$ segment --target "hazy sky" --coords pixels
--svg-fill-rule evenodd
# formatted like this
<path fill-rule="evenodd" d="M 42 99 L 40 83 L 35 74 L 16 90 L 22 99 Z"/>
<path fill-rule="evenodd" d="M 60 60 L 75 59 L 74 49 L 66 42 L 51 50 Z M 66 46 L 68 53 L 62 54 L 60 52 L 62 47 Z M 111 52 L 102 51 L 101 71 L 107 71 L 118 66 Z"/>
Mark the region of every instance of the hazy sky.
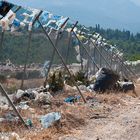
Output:
<path fill-rule="evenodd" d="M 41 7 L 45 7 L 40 5 L 43 3 L 47 3 L 45 4 L 51 3 L 53 5 L 57 5 L 61 6 L 69 4 L 76 4 L 74 3 L 78 4 L 79 2 L 79 4 L 83 2 L 84 1 L 88 2 L 88 0 L 8 0 L 11 2 L 17 3 L 25 5 L 28 5 L 29 2 L 29 5 L 37 5 L 39 3 L 41 4 L 37 6 Z M 140 5 L 140 0 L 127 0 L 130 1 L 136 4 L 136 5 Z M 90 4 L 94 4 L 95 0 L 92 0 L 92 3 Z M 124 1 L 122 0 L 116 0 L 119 1 Z"/>

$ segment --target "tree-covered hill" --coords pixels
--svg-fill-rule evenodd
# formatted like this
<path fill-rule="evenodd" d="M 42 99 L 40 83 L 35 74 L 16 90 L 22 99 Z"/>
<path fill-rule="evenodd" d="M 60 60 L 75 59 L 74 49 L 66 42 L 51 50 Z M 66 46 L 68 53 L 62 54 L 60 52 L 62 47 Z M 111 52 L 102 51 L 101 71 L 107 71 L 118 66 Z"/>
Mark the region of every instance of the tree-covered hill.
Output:
<path fill-rule="evenodd" d="M 25 60 L 26 53 L 28 44 L 28 39 L 29 35 L 28 33 L 20 34 L 22 33 L 15 34 L 9 33 L 5 33 L 4 38 L 3 45 L 1 49 L 0 47 L 0 61 L 6 61 L 4 60 L 9 59 L 14 63 L 19 64 L 23 64 Z M 47 60 L 50 60 L 51 57 L 53 52 L 53 48 L 49 41 L 46 38 L 46 36 L 39 32 L 37 32 L 32 34 L 31 44 L 31 48 L 29 50 L 29 54 L 28 63 L 43 63 Z M 68 44 L 68 39 L 61 39 L 58 43 L 57 47 L 60 51 L 63 57 L 66 57 L 66 53 Z M 75 54 L 74 49 L 70 49 L 71 53 L 69 57 L 71 62 L 75 60 Z M 61 62 L 58 56 L 56 55 L 54 56 L 56 56 L 54 60 L 55 63 Z M 74 55 L 71 55 L 72 54 Z"/>
<path fill-rule="evenodd" d="M 121 51 L 122 49 L 124 53 L 126 58 L 129 60 L 135 60 L 133 61 L 140 59 L 140 33 L 135 34 L 135 35 L 129 31 L 123 30 L 124 31 L 117 30 L 119 29 L 114 30 L 110 29 L 104 29 L 99 26 L 101 25 L 96 25 L 96 27 L 95 28 L 91 27 L 90 26 L 90 30 L 95 31 L 101 34 L 105 39 L 109 40 L 110 43 L 114 45 L 115 43 Z"/>
<path fill-rule="evenodd" d="M 126 58 L 130 60 L 136 60 L 140 59 L 140 32 L 135 35 L 133 34 L 129 31 L 121 31 L 117 29 L 116 30 L 108 29 L 104 29 L 99 26 L 101 25 L 96 25 L 96 27 L 89 27 L 90 31 L 95 32 L 95 31 L 99 33 L 105 38 L 112 44 L 116 44 L 124 53 Z M 6 61 L 4 60 L 9 59 L 14 63 L 19 64 L 23 64 L 25 60 L 25 53 L 27 49 L 28 43 L 28 39 L 29 35 L 27 32 L 20 34 L 22 33 L 15 34 L 6 32 L 4 36 L 4 39 L 3 46 L 0 50 L 0 61 Z M 31 47 L 29 53 L 29 63 L 44 63 L 44 61 L 49 60 L 50 60 L 51 56 L 52 56 L 53 48 L 50 43 L 46 38 L 40 31 L 36 31 L 32 36 Z M 64 58 L 66 57 L 67 48 L 68 44 L 68 39 L 66 38 L 61 39 L 57 46 L 61 53 Z M 71 46 L 70 52 L 71 50 L 69 57 L 69 62 L 76 62 L 76 54 L 75 50 Z M 61 63 L 61 62 L 58 56 L 56 55 L 54 62 L 57 63 Z"/>

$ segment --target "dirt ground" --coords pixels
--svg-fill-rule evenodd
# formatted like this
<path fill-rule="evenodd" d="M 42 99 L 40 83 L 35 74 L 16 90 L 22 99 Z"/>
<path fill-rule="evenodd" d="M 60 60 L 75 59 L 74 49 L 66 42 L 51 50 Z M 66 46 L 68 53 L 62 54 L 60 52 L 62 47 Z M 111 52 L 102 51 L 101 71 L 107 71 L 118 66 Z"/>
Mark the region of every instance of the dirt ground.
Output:
<path fill-rule="evenodd" d="M 61 140 L 139 140 L 140 138 L 140 100 L 136 99 L 124 98 L 125 99 L 121 99 L 125 102 L 126 105 L 122 107 L 121 105 L 119 108 L 119 106 L 111 111 L 111 113 L 106 117 L 108 118 L 92 119 L 88 121 L 88 125 L 81 128 L 81 130 L 77 131 L 75 135 L 61 138 Z"/>
<path fill-rule="evenodd" d="M 70 104 L 64 103 L 64 99 L 70 95 L 77 95 L 77 90 L 65 89 L 64 93 L 59 94 L 54 97 L 52 106 L 48 109 L 35 105 L 31 105 L 32 110 L 27 110 L 25 111 L 21 110 L 20 112 L 25 119 L 31 118 L 33 122 L 34 127 L 28 130 L 24 128 L 24 126 L 19 123 L 15 124 L 8 123 L 4 124 L 0 124 L 0 140 L 2 139 L 2 136 L 8 133 L 8 136 L 12 132 L 16 132 L 21 139 L 17 139 L 20 140 L 76 140 L 140 140 L 140 96 L 139 98 L 140 92 L 140 85 L 137 85 L 136 92 L 137 90 L 138 97 L 135 97 L 131 92 L 126 94 L 127 93 L 110 94 L 96 95 L 93 93 L 84 92 L 84 96 L 87 100 L 87 103 L 85 105 L 81 100 L 74 104 Z M 38 120 L 38 116 L 46 114 L 50 112 L 55 112 L 53 111 L 58 111 L 62 113 L 62 118 L 60 122 L 60 125 L 56 124 L 48 129 L 42 129 L 42 128 Z M 0 115 L 2 115 L 5 113 L 1 108 Z M 16 139 L 7 139 L 10 140 L 18 140 Z"/>
<path fill-rule="evenodd" d="M 88 120 L 88 124 L 80 129 L 80 130 L 75 131 L 76 134 L 74 135 L 65 136 L 59 139 L 62 140 L 140 140 L 140 97 L 135 98 L 131 96 L 130 97 L 131 93 L 127 94 L 129 95 L 118 95 L 118 101 L 121 103 L 116 104 L 115 101 L 117 102 L 117 100 L 113 100 L 108 104 L 111 105 L 114 101 L 114 105 L 113 103 L 112 106 L 108 106 L 110 110 L 107 116 L 108 117 L 102 117 L 102 116 L 106 116 L 105 114 L 102 115 L 101 118 L 90 118 L 92 119 Z M 140 87 L 138 84 L 137 87 L 137 93 L 140 94 Z M 111 96 L 114 98 L 117 98 L 113 96 Z M 109 98 L 107 97 L 106 97 L 107 99 Z"/>

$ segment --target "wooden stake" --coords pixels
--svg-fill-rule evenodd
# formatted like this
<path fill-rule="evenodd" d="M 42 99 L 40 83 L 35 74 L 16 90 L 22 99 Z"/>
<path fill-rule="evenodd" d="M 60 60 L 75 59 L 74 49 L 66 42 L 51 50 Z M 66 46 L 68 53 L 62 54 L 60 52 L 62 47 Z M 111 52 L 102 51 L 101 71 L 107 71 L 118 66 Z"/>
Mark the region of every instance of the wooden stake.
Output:
<path fill-rule="evenodd" d="M 56 47 L 54 43 L 53 42 L 44 28 L 39 20 L 38 21 L 44 33 L 49 40 L 56 52 L 60 58 L 65 68 L 68 72 L 73 82 L 76 87 L 84 102 L 85 104 L 86 102 L 86 101 L 84 97 L 77 84 L 74 79 L 74 77 L 69 70 L 64 60 L 59 51 Z"/>
<path fill-rule="evenodd" d="M 7 93 L 4 89 L 1 83 L 0 84 L 0 90 L 2 94 L 6 97 L 9 103 L 12 107 L 13 109 L 16 113 L 21 121 L 25 126 L 27 129 L 28 127 L 24 120 L 18 111 L 13 103 L 9 97 Z"/>

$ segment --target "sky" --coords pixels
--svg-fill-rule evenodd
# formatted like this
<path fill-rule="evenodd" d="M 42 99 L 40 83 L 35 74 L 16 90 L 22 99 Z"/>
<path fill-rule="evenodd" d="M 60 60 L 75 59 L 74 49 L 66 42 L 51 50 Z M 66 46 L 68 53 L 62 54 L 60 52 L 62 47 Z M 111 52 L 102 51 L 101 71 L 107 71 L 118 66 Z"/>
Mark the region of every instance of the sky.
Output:
<path fill-rule="evenodd" d="M 61 6 L 72 4 L 71 5 L 75 3 L 75 2 L 78 3 L 81 2 L 80 1 L 77 0 L 77 2 L 73 0 L 8 0 L 11 2 L 17 3 L 17 4 L 30 5 L 37 5 L 39 3 L 41 4 L 37 6 L 41 7 L 45 7 L 40 5 L 43 3 L 47 3 L 45 4 L 51 3 L 49 4 Z M 135 4 L 139 6 L 140 6 L 140 0 L 127 0 L 130 1 Z M 93 5 L 95 1 L 93 0 L 93 4 L 92 2 Z M 83 1 L 85 0 L 81 0 L 81 1 L 82 2 Z M 120 1 L 122 0 L 117 0 Z M 29 4 L 28 3 L 29 1 Z"/>
<path fill-rule="evenodd" d="M 140 0 L 129 0 L 131 1 L 135 4 L 139 6 L 140 6 Z"/>
<path fill-rule="evenodd" d="M 9 0 L 9 2 L 10 2 L 24 6 L 29 6 L 35 8 L 46 10 L 56 14 L 70 17 L 74 21 L 78 20 L 81 24 L 83 24 L 87 26 L 95 26 L 95 24 L 100 24 L 102 27 L 107 28 L 111 28 L 115 29 L 116 28 L 129 30 L 133 32 L 140 32 L 140 0 Z"/>

